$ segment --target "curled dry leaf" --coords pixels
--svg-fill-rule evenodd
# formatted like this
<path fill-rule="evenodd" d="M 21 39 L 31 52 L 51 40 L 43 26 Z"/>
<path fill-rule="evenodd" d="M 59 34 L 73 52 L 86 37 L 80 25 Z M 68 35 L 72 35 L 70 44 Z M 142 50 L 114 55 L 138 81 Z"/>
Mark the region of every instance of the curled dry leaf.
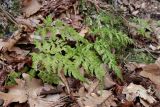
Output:
<path fill-rule="evenodd" d="M 144 77 L 148 78 L 153 82 L 155 83 L 153 84 L 160 85 L 160 68 L 155 64 L 150 64 L 146 66 L 142 69 L 144 70 L 140 72 L 140 75 Z"/>
<path fill-rule="evenodd" d="M 126 95 L 126 99 L 129 101 L 134 101 L 136 97 L 141 97 L 139 98 L 143 101 L 146 101 L 150 104 L 152 104 L 156 102 L 156 101 L 152 96 L 148 94 L 146 89 L 140 85 L 136 85 L 132 83 L 130 84 L 126 87 L 125 86 L 122 92 L 122 93 Z"/>
<path fill-rule="evenodd" d="M 150 64 L 145 66 L 144 68 L 143 66 L 143 70 L 140 74 L 140 75 L 145 77 L 148 78 L 155 83 L 155 84 L 160 85 L 160 78 L 159 80 L 160 76 L 160 58 L 158 58 L 154 64 Z"/>
<path fill-rule="evenodd" d="M 6 51 L 11 49 L 17 42 L 21 37 L 21 30 L 17 30 L 17 32 L 16 30 L 10 38 L 7 38 L 9 39 L 5 41 L 1 39 L 0 40 L 0 51 L 2 52 L 6 52 Z"/>
<path fill-rule="evenodd" d="M 141 76 L 148 78 L 156 85 L 156 94 L 159 99 L 160 99 L 160 58 L 158 58 L 156 62 L 153 64 L 145 65 L 147 66 L 143 67 L 143 69 L 140 73 Z"/>
<path fill-rule="evenodd" d="M 23 103 L 27 101 L 27 93 L 24 86 L 25 86 L 25 82 L 22 80 L 16 80 L 16 81 L 18 85 L 10 88 L 9 92 L 7 94 L 2 92 L 0 92 L 0 99 L 3 99 L 4 101 L 3 107 L 4 106 L 5 107 L 10 104 L 10 103 L 15 102 Z"/>
<path fill-rule="evenodd" d="M 45 88 L 40 80 L 33 78 L 32 80 L 28 74 L 23 74 L 23 76 L 24 80 L 18 79 L 16 81 L 18 85 L 15 86 L 10 88 L 8 93 L 6 93 L 0 92 L 0 99 L 3 99 L 4 101 L 3 107 L 4 105 L 4 107 L 9 105 L 10 103 L 15 102 L 23 103 L 27 101 L 30 106 L 31 107 L 50 107 L 59 105 L 63 105 L 65 103 L 61 100 L 59 100 L 61 97 L 62 96 L 58 94 L 52 95 L 52 94 L 44 96 L 45 95 L 40 95 L 41 91 Z M 51 90 L 47 88 L 49 88 L 50 87 L 45 87 L 48 89 L 46 90 Z M 52 88 L 51 86 L 50 88 Z"/>

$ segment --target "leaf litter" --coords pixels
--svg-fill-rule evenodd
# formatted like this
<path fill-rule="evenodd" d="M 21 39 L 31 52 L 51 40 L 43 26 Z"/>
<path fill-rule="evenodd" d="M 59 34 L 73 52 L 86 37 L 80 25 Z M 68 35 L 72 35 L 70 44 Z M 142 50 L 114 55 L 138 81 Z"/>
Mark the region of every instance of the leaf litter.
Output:
<path fill-rule="evenodd" d="M 143 18 L 151 18 L 150 26 L 151 28 L 151 35 L 153 32 L 154 36 L 149 44 L 145 40 L 138 36 L 139 34 L 136 30 L 142 27 L 132 22 L 126 23 L 126 24 L 130 31 L 129 32 L 132 36 L 140 45 L 135 45 L 136 47 L 143 48 L 155 56 L 156 56 L 157 60 L 155 63 L 150 64 L 131 62 L 126 63 L 123 68 L 124 80 L 125 81 L 121 82 L 115 78 L 114 74 L 110 73 L 106 73 L 104 80 L 104 85 L 102 88 L 100 82 L 94 78 L 90 78 L 87 83 L 81 83 L 78 81 L 72 79 L 68 77 L 62 77 L 64 83 L 62 83 L 63 88 L 54 90 L 56 86 L 52 86 L 42 83 L 42 81 L 38 79 L 30 77 L 28 74 L 23 73 L 23 69 L 26 65 L 30 67 L 32 62 L 29 54 L 32 48 L 31 46 L 34 39 L 39 37 L 37 35 L 33 35 L 34 31 L 41 23 L 46 16 L 50 14 L 55 19 L 60 19 L 67 23 L 77 30 L 81 36 L 85 37 L 89 33 L 89 28 L 82 24 L 83 16 L 81 16 L 77 8 L 75 8 L 79 2 L 74 0 L 23 0 L 22 4 L 23 10 L 22 8 L 23 15 L 17 17 L 16 20 L 19 24 L 24 25 L 26 29 L 21 31 L 15 31 L 12 36 L 7 39 L 8 40 L 1 39 L 0 44 L 1 55 L 0 60 L 0 90 L 4 92 L 0 92 L 0 99 L 4 100 L 3 106 L 10 106 L 13 102 L 17 102 L 22 104 L 28 103 L 30 107 L 59 107 L 68 106 L 67 104 L 72 102 L 71 106 L 82 107 L 115 107 L 120 106 L 125 107 L 134 106 L 147 107 L 157 104 L 157 107 L 160 101 L 160 64 L 158 56 L 159 54 L 159 27 L 156 22 L 152 21 L 152 19 L 158 19 L 159 2 L 155 0 L 151 3 L 150 1 L 142 0 L 136 1 L 122 0 L 118 0 L 115 6 L 119 6 L 124 12 L 126 16 L 131 15 Z M 13 71 L 22 71 L 22 78 L 15 80 L 17 84 L 13 86 L 7 87 L 4 85 L 8 74 Z M 100 1 L 93 2 L 89 0 L 88 2 L 95 4 L 98 12 L 100 7 L 109 8 L 109 5 L 104 3 Z M 4 93 L 5 89 L 8 89 L 8 93 Z M 25 47 L 20 48 L 19 45 L 23 45 Z M 14 36 L 17 39 L 13 39 Z M 67 94 L 70 94 L 69 98 Z M 24 39 L 24 42 L 21 41 Z M 154 38 L 155 36 L 156 40 Z"/>
<path fill-rule="evenodd" d="M 27 102 L 30 106 L 31 107 L 48 107 L 55 106 L 53 107 L 63 106 L 65 103 L 61 99 L 66 96 L 65 95 L 55 94 L 49 93 L 51 94 L 46 94 L 40 95 L 41 93 L 45 93 L 42 91 L 49 91 L 54 88 L 51 86 L 46 86 L 42 84 L 42 81 L 34 78 L 32 78 L 27 74 L 23 74 L 23 76 L 24 80 L 20 79 L 17 79 L 16 81 L 17 85 L 10 88 L 9 87 L 9 92 L 7 93 L 0 92 L 0 99 L 3 99 L 4 101 L 4 107 L 8 106 L 10 103 L 17 102 L 22 103 Z"/>

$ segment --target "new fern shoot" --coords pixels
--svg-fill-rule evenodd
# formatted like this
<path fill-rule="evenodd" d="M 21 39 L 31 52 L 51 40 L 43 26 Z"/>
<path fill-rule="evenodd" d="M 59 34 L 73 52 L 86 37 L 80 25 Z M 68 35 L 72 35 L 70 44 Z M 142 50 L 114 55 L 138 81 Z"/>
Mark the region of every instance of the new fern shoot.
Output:
<path fill-rule="evenodd" d="M 52 83 L 57 84 L 60 80 L 59 76 L 59 72 L 63 71 L 65 75 L 70 76 L 72 76 L 76 79 L 83 81 L 85 81 L 85 75 L 80 74 L 80 68 L 83 68 L 86 74 L 93 76 L 95 75 L 98 79 L 102 81 L 105 75 L 105 71 L 102 65 L 105 63 L 116 73 L 118 77 L 122 78 L 119 68 L 118 68 L 115 55 L 112 52 L 112 48 L 116 48 L 117 49 L 131 42 L 131 39 L 128 38 L 127 35 L 123 34 L 123 33 L 105 26 L 100 28 L 95 28 L 93 32 L 92 31 L 93 35 L 97 35 L 96 40 L 95 42 L 91 42 L 83 37 L 71 27 L 68 25 L 59 20 L 53 21 L 52 23 L 52 18 L 48 16 L 44 22 L 44 26 L 39 27 L 37 30 L 35 35 L 40 35 L 41 39 L 40 40 L 36 39 L 34 43 L 38 51 L 38 52 L 31 53 L 33 62 L 32 68 L 32 72 L 38 72 L 38 76 L 45 82 L 52 84 Z"/>

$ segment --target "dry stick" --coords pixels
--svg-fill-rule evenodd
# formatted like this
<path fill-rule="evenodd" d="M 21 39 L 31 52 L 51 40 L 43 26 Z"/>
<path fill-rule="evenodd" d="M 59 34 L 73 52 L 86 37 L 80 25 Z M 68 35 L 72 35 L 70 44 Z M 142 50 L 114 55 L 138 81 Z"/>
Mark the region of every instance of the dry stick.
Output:
<path fill-rule="evenodd" d="M 71 93 L 68 82 L 64 74 L 64 71 L 62 70 L 57 74 L 61 77 L 60 78 L 66 87 L 67 89 L 68 94 L 72 94 Z"/>
<path fill-rule="evenodd" d="M 0 52 L 6 52 L 6 51 L 11 49 L 17 42 L 21 37 L 21 30 L 16 30 L 18 31 L 15 31 L 11 37 L 6 41 L 1 41 L 0 44 Z"/>
<path fill-rule="evenodd" d="M 9 37 L 7 41 L 0 41 L 0 52 L 5 52 L 13 47 L 21 37 L 21 33 L 24 27 L 20 24 L 18 24 L 14 17 L 8 12 L 2 8 L 1 4 L 0 7 L 0 9 L 8 19 L 9 20 L 13 23 L 18 27 L 18 30 L 14 32 L 12 36 L 10 38 Z"/>
<path fill-rule="evenodd" d="M 17 26 L 19 26 L 19 25 L 15 19 L 10 13 L 3 9 L 3 8 L 0 4 L 0 9 L 9 20 Z"/>

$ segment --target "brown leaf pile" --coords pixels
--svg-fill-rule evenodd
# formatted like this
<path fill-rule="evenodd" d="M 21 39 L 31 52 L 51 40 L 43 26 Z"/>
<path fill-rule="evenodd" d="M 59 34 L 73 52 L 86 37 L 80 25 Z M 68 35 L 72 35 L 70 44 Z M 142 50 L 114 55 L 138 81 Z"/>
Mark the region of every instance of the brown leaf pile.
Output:
<path fill-rule="evenodd" d="M 44 93 L 54 88 L 50 86 L 46 86 L 41 83 L 43 82 L 37 79 L 33 78 L 32 78 L 27 74 L 23 74 L 23 76 L 24 80 L 18 79 L 16 80 L 17 84 L 17 85 L 10 88 L 9 87 L 9 92 L 7 93 L 0 92 L 0 99 L 3 99 L 4 101 L 4 102 L 3 106 L 5 107 L 9 105 L 10 103 L 17 102 L 22 103 L 27 102 L 30 106 L 31 107 L 55 107 L 62 106 L 66 103 L 62 101 L 61 98 L 65 96 L 58 94 L 51 94 L 41 95 L 41 93 Z"/>

